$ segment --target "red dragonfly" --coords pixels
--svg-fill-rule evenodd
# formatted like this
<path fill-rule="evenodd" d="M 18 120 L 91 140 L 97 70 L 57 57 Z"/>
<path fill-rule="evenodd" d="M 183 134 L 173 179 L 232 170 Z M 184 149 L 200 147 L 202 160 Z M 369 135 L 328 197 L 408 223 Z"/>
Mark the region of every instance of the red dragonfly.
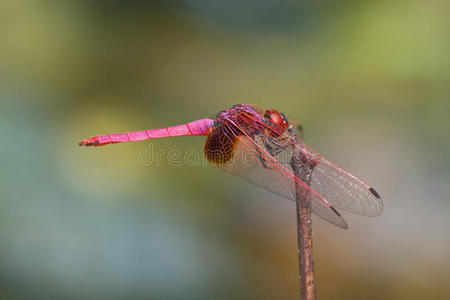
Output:
<path fill-rule="evenodd" d="M 299 190 L 306 191 L 311 195 L 312 207 L 312 212 L 321 218 L 336 225 L 341 228 L 348 228 L 347 224 L 336 208 L 360 215 L 371 216 L 379 216 L 383 210 L 382 200 L 377 192 L 370 186 L 359 178 L 333 163 L 319 154 L 297 137 L 295 122 L 289 122 L 285 115 L 273 109 L 262 109 L 254 105 L 238 104 L 231 108 L 219 112 L 215 119 L 202 119 L 181 125 L 157 129 L 153 129 L 92 137 L 81 141 L 78 145 L 85 146 L 102 146 L 107 144 L 131 141 L 137 141 L 165 137 L 192 135 L 207 136 L 204 148 L 204 153 L 209 163 L 283 197 L 295 201 Z M 301 155 L 302 159 L 293 159 L 296 153 Z"/>

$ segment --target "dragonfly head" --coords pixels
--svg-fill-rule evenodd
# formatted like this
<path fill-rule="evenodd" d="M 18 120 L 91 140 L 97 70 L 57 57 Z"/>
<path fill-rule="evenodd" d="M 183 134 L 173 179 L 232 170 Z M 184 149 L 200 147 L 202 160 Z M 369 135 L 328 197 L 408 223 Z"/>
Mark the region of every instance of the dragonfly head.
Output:
<path fill-rule="evenodd" d="M 273 109 L 267 109 L 264 114 L 265 122 L 269 126 L 271 133 L 272 136 L 280 136 L 285 131 L 289 124 L 288 123 L 287 119 L 283 113 L 279 113 L 279 112 Z"/>

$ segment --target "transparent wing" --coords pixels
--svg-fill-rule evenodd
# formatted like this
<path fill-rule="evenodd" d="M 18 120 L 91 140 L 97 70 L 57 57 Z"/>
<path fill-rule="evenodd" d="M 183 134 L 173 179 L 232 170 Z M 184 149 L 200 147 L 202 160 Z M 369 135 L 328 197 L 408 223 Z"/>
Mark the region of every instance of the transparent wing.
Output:
<path fill-rule="evenodd" d="M 284 141 L 282 153 L 284 153 L 282 157 L 289 160 L 294 151 L 301 151 L 312 160 L 316 162 L 312 175 L 310 183 L 311 188 L 320 194 L 323 198 L 334 206 L 355 214 L 367 216 L 379 216 L 383 211 L 383 204 L 380 196 L 372 187 L 354 175 L 323 157 L 296 136 L 292 131 L 287 130 L 281 133 L 278 139 Z"/>
<path fill-rule="evenodd" d="M 296 189 L 306 189 L 311 193 L 312 212 L 323 219 L 332 223 L 344 229 L 348 227 L 344 219 L 340 216 L 338 212 L 329 206 L 326 201 L 315 191 L 294 175 L 289 158 L 283 156 L 292 154 L 285 151 L 280 152 L 275 155 L 270 154 L 266 149 L 264 143 L 264 136 L 260 136 L 256 138 L 251 138 L 247 136 L 238 136 L 233 143 L 233 153 L 230 157 L 228 150 L 225 156 L 232 158 L 213 164 L 218 167 L 226 171 L 242 178 L 252 183 L 281 196 L 294 201 L 296 200 Z M 225 137 L 223 136 L 217 139 L 224 141 Z M 208 140 L 214 140 L 214 137 Z"/>
<path fill-rule="evenodd" d="M 310 186 L 334 206 L 355 214 L 367 216 L 379 216 L 383 211 L 383 204 L 380 196 L 372 187 L 354 175 L 320 155 L 305 143 L 292 133 L 287 132 L 283 135 L 289 140 L 291 145 L 298 145 L 294 147 L 288 147 L 287 151 L 293 151 L 292 149 L 300 147 L 309 157 L 313 157 L 316 162 L 312 176 Z"/>
<path fill-rule="evenodd" d="M 333 164 L 323 157 L 318 157 L 318 163 L 314 169 L 311 182 L 311 187 L 315 190 L 328 201 L 337 207 L 352 213 L 368 216 L 379 216 L 383 210 L 383 206 L 381 198 L 375 190 L 348 172 Z"/>

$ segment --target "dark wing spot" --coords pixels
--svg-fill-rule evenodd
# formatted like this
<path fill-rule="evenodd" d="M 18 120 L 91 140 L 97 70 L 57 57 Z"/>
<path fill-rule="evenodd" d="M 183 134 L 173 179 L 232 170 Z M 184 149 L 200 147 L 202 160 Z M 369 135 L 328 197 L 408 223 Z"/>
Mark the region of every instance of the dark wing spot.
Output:
<path fill-rule="evenodd" d="M 369 190 L 376 198 L 381 199 L 380 195 L 371 187 Z"/>
<path fill-rule="evenodd" d="M 341 217 L 341 214 L 332 206 L 330 206 L 330 208 L 334 213 L 340 217 Z"/>

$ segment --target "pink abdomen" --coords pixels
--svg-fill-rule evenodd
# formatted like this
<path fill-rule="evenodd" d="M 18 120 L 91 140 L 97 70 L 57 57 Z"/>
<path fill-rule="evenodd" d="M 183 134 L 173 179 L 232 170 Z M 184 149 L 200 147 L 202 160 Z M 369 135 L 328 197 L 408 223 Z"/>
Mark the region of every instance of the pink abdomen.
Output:
<path fill-rule="evenodd" d="M 207 135 L 209 134 L 214 123 L 214 120 L 205 118 L 188 123 L 159 129 L 152 129 L 122 133 L 92 137 L 84 140 L 79 143 L 80 146 L 102 146 L 111 143 L 115 143 L 133 141 L 139 141 L 149 139 L 177 136 L 194 135 Z"/>

